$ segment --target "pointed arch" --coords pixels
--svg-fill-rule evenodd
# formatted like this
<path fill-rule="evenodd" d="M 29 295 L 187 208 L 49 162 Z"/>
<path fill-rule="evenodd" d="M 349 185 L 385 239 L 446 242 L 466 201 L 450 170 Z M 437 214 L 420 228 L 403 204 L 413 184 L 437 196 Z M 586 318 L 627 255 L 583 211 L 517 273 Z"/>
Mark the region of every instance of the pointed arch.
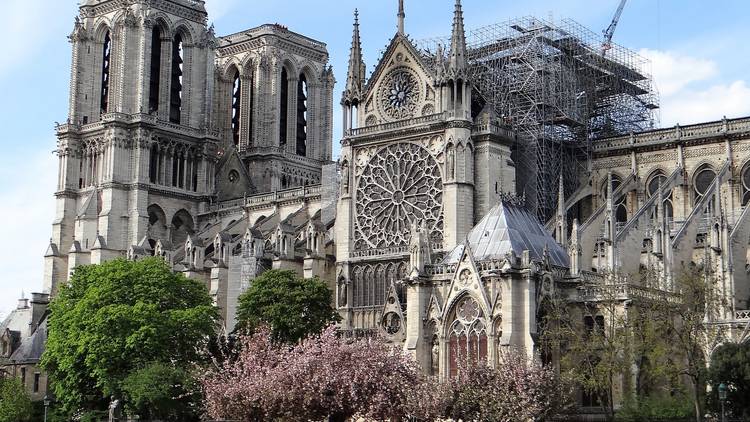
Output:
<path fill-rule="evenodd" d="M 747 206 L 750 202 L 750 160 L 748 160 L 742 168 L 740 175 L 740 201 L 742 206 Z"/>
<path fill-rule="evenodd" d="M 173 245 L 177 246 L 185 242 L 190 235 L 194 234 L 194 220 L 191 214 L 186 209 L 181 209 L 172 217 L 170 226 L 171 236 L 172 237 L 171 241 Z"/>

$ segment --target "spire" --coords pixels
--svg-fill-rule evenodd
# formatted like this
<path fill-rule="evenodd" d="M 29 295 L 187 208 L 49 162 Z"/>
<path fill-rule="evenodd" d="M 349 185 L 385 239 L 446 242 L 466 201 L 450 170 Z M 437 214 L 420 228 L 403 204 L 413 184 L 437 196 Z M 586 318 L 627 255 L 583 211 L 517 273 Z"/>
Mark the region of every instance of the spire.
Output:
<path fill-rule="evenodd" d="M 466 50 L 466 42 L 464 26 L 463 12 L 460 0 L 456 0 L 451 41 L 451 48 L 449 62 L 449 73 L 455 74 L 456 73 L 465 71 L 467 69 Z"/>
<path fill-rule="evenodd" d="M 345 92 L 345 99 L 352 100 L 359 100 L 364 84 L 366 67 L 362 57 L 362 51 L 359 27 L 358 10 L 355 8 L 354 17 L 353 31 L 347 77 Z"/>
<path fill-rule="evenodd" d="M 397 17 L 398 15 L 398 33 L 401 35 L 405 35 L 404 23 L 405 17 L 404 4 L 404 0 L 399 0 L 399 11 Z"/>

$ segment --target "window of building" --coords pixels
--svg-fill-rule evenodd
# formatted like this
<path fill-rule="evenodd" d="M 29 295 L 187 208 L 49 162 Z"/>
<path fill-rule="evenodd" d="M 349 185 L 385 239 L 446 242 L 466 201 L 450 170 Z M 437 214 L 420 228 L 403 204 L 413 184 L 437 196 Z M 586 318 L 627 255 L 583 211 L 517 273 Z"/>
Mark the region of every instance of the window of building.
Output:
<path fill-rule="evenodd" d="M 701 201 L 704 196 L 711 186 L 717 174 L 709 167 L 705 166 L 696 172 L 693 185 L 695 194 L 695 201 L 696 205 L 699 201 Z"/>
<path fill-rule="evenodd" d="M 34 374 L 34 379 L 33 392 L 35 393 L 39 392 L 40 382 L 40 372 L 39 374 L 38 372 Z"/>
<path fill-rule="evenodd" d="M 457 375 L 459 367 L 462 361 L 475 362 L 487 359 L 487 338 L 486 327 L 483 321 L 483 313 L 478 303 L 472 298 L 467 296 L 460 301 L 456 307 L 455 315 L 455 319 L 448 334 L 449 374 L 452 377 Z"/>
<path fill-rule="evenodd" d="M 742 191 L 742 206 L 746 206 L 750 201 L 750 162 L 745 167 L 742 173 L 742 187 L 741 185 Z"/>
<path fill-rule="evenodd" d="M 101 91 L 100 109 L 102 114 L 108 112 L 109 98 L 110 72 L 112 43 L 109 30 L 106 32 L 104 40 L 102 58 L 102 68 Z"/>
<path fill-rule="evenodd" d="M 183 84 L 183 67 L 184 59 L 183 40 L 181 34 L 176 34 L 173 40 L 172 47 L 171 87 L 170 92 L 170 110 L 169 119 L 171 123 L 180 124 L 181 119 Z"/>
<path fill-rule="evenodd" d="M 161 58 L 162 54 L 161 41 L 161 31 L 159 27 L 155 26 L 152 31 L 151 48 L 151 55 L 149 93 L 149 113 L 156 112 L 159 108 L 160 85 L 161 69 Z"/>
<path fill-rule="evenodd" d="M 646 187 L 647 194 L 649 198 L 658 194 L 658 190 L 660 185 L 662 186 L 666 184 L 667 177 L 662 171 L 657 171 L 649 178 Z M 665 211 L 666 218 L 671 220 L 673 217 L 672 194 L 670 190 L 666 196 L 665 194 L 663 204 Z M 652 219 L 656 219 L 656 210 L 652 215 Z"/>
<path fill-rule="evenodd" d="M 232 94 L 232 115 L 231 126 L 234 145 L 238 147 L 240 142 L 240 132 L 241 110 L 241 99 L 242 83 L 239 72 L 238 70 L 235 74 L 233 81 Z"/>
<path fill-rule="evenodd" d="M 279 146 L 285 146 L 287 142 L 287 130 L 289 94 L 289 84 L 288 73 L 285 67 L 281 71 L 280 94 L 280 105 L 279 128 Z"/>
<path fill-rule="evenodd" d="M 23 367 L 20 369 L 21 375 L 21 383 L 25 388 L 26 382 L 26 369 L 27 368 Z"/>
<path fill-rule="evenodd" d="M 297 92 L 297 120 L 296 143 L 296 154 L 302 156 L 307 156 L 307 127 L 308 95 L 308 84 L 304 73 L 299 76 Z"/>

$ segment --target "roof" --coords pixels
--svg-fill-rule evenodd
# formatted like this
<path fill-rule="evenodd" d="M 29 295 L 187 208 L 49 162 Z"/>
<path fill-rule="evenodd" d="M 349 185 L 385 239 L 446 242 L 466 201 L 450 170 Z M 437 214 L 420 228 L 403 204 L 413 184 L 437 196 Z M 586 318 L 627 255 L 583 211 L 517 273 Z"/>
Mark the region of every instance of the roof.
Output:
<path fill-rule="evenodd" d="M 25 337 L 18 348 L 13 353 L 10 358 L 11 361 L 18 362 L 36 362 L 40 360 L 45 347 L 45 345 L 47 338 L 47 320 L 45 317 L 40 325 L 31 336 Z"/>
<path fill-rule="evenodd" d="M 24 308 L 17 308 L 10 312 L 6 318 L 0 323 L 0 332 L 3 332 L 7 329 L 22 333 L 26 333 L 31 322 L 32 314 L 31 307 L 26 307 Z"/>
<path fill-rule="evenodd" d="M 512 251 L 519 257 L 524 251 L 528 250 L 532 259 L 539 261 L 544 258 L 545 248 L 549 251 L 550 261 L 552 265 L 567 267 L 569 263 L 569 258 L 566 252 L 544 228 L 534 215 L 522 206 L 514 204 L 506 200 L 502 200 L 467 234 L 467 239 L 475 260 L 479 261 L 497 259 L 503 259 Z M 443 260 L 443 264 L 456 263 L 461 259 L 466 243 L 466 241 L 452 250 Z"/>

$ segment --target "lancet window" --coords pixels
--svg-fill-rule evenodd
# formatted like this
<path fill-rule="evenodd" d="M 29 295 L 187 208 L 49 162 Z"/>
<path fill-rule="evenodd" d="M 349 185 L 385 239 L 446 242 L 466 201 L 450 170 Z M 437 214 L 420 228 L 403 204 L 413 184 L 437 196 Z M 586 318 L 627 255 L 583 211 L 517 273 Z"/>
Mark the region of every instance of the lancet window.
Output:
<path fill-rule="evenodd" d="M 449 373 L 450 377 L 457 375 L 459 367 L 463 362 L 475 362 L 487 359 L 488 348 L 487 327 L 484 321 L 484 315 L 478 302 L 470 296 L 466 296 L 458 302 L 455 312 L 455 320 L 451 325 L 447 334 L 449 359 Z"/>
<path fill-rule="evenodd" d="M 161 41 L 162 34 L 160 28 L 155 25 L 152 31 L 151 46 L 151 58 L 149 84 L 149 112 L 155 112 L 159 110 L 159 105 L 161 70 L 161 58 L 162 54 Z"/>
<path fill-rule="evenodd" d="M 704 166 L 695 173 L 693 185 L 695 197 L 694 203 L 696 204 L 701 201 L 711 186 L 716 176 L 716 174 L 714 170 L 708 166 Z"/>
<path fill-rule="evenodd" d="M 240 143 L 241 114 L 242 112 L 241 105 L 242 83 L 239 71 L 237 71 L 234 76 L 232 88 L 232 115 L 231 126 L 234 145 L 238 147 Z"/>
<path fill-rule="evenodd" d="M 104 38 L 102 57 L 102 68 L 101 91 L 100 109 L 102 114 L 107 113 L 109 107 L 110 73 L 111 64 L 112 42 L 110 32 L 107 31 Z"/>
<path fill-rule="evenodd" d="M 742 173 L 741 186 L 742 195 L 741 200 L 742 206 L 747 206 L 750 202 L 750 163 L 745 165 Z"/>
<path fill-rule="evenodd" d="M 288 118 L 289 96 L 289 81 L 287 69 L 283 67 L 281 72 L 280 93 L 280 104 L 279 127 L 279 146 L 285 146 L 287 143 L 287 124 Z"/>
<path fill-rule="evenodd" d="M 307 129 L 308 107 L 308 96 L 309 96 L 307 79 L 303 72 L 299 77 L 297 89 L 297 119 L 296 142 L 296 154 L 302 156 L 307 156 Z"/>
<path fill-rule="evenodd" d="M 172 56 L 171 77 L 170 100 L 170 108 L 169 119 L 171 123 L 180 124 L 181 120 L 183 85 L 184 45 L 182 35 L 176 34 L 172 43 Z"/>

